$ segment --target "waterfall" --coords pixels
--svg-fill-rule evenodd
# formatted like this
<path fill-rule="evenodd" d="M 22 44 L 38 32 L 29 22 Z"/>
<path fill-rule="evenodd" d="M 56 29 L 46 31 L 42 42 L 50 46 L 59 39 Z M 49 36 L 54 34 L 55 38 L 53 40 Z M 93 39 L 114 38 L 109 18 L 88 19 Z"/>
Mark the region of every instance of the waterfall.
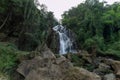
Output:
<path fill-rule="evenodd" d="M 70 30 L 68 30 L 64 27 L 62 25 L 58 25 L 54 27 L 53 26 L 53 30 L 57 33 L 59 34 L 60 48 L 59 53 L 62 54 L 72 53 L 76 53 L 77 52 L 75 48 L 73 36 L 72 38 L 72 32 L 71 34 Z"/>

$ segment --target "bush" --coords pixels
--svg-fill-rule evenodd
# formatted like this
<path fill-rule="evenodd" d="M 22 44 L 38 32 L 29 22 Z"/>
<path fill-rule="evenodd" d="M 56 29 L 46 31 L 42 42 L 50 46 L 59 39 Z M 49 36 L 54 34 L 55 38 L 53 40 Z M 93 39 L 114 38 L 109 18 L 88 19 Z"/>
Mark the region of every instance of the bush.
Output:
<path fill-rule="evenodd" d="M 87 39 L 86 38 L 84 45 L 84 49 L 86 49 L 90 54 L 92 50 L 92 47 L 96 46 L 96 42 L 91 38 Z"/>
<path fill-rule="evenodd" d="M 98 48 L 97 54 L 98 52 L 98 55 L 111 58 L 115 59 L 120 60 L 120 41 L 110 44 L 106 45 L 106 49 L 104 51 L 99 49 Z"/>
<path fill-rule="evenodd" d="M 3 73 L 9 74 L 12 73 L 14 71 L 14 67 L 16 67 L 17 66 L 17 60 L 19 55 L 23 55 L 23 54 L 21 54 L 21 52 L 17 50 L 17 48 L 15 47 L 16 46 L 10 43 L 0 43 L 0 72 L 3 72 Z M 25 53 L 24 54 L 25 54 Z"/>
<path fill-rule="evenodd" d="M 85 61 L 81 58 L 77 56 L 79 55 L 72 54 L 71 57 L 71 62 L 72 62 L 74 66 L 79 66 L 79 67 L 83 66 L 84 62 Z"/>

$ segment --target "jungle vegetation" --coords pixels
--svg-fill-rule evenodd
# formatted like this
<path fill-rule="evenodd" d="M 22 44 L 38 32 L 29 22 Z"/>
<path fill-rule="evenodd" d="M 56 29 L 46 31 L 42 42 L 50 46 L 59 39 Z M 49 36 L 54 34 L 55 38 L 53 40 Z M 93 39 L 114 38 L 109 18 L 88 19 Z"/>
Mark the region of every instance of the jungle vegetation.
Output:
<path fill-rule="evenodd" d="M 55 17 L 54 18 L 53 12 L 47 11 L 47 6 L 43 4 L 39 4 L 37 0 L 0 0 L 0 72 L 11 73 L 12 69 L 17 65 L 17 60 L 20 55 L 24 55 L 31 51 L 35 50 L 37 46 L 41 45 L 45 42 L 50 29 L 59 23 Z M 82 50 L 86 50 L 90 53 L 93 48 L 97 48 L 97 53 L 98 55 L 115 57 L 115 58 L 120 59 L 120 4 L 119 2 L 115 2 L 115 3 L 110 5 L 105 2 L 101 2 L 98 0 L 87 0 L 83 3 L 80 3 L 77 7 L 73 7 L 67 11 L 64 12 L 62 16 L 62 21 L 61 19 L 62 25 L 63 25 L 70 29 L 76 34 L 76 38 L 78 46 L 78 48 Z"/>

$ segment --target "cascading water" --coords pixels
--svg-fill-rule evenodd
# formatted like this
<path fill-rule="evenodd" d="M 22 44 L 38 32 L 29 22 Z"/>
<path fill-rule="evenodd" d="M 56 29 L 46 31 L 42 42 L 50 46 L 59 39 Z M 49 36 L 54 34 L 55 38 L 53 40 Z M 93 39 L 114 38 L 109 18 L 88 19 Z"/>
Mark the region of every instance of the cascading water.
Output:
<path fill-rule="evenodd" d="M 72 35 L 69 30 L 68 30 L 64 27 L 62 25 L 58 25 L 54 27 L 53 26 L 53 30 L 59 34 L 60 48 L 59 53 L 61 54 L 72 53 L 76 53 L 77 52 L 74 45 L 74 39 L 71 39 L 74 37 L 71 37 Z"/>

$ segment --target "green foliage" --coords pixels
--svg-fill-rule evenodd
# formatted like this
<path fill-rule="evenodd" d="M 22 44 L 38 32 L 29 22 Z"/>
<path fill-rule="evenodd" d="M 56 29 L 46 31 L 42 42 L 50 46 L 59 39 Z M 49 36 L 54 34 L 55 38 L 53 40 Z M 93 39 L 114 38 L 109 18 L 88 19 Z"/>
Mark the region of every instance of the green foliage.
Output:
<path fill-rule="evenodd" d="M 92 39 L 87 39 L 84 44 L 85 46 L 85 48 L 90 48 L 91 46 L 96 44 L 96 42 Z"/>
<path fill-rule="evenodd" d="M 88 70 L 92 72 L 95 68 L 95 66 L 91 64 L 85 64 L 83 67 Z"/>
<path fill-rule="evenodd" d="M 79 67 L 83 66 L 84 62 L 84 60 L 76 55 L 74 54 L 71 55 L 71 60 L 74 65 L 75 66 L 79 66 Z"/>
<path fill-rule="evenodd" d="M 41 4 L 38 3 L 37 0 L 2 0 L 0 3 L 0 32 L 6 33 L 5 34 L 9 37 L 15 37 L 19 38 L 18 41 L 18 45 L 19 49 L 24 50 L 25 50 L 25 49 L 30 51 L 37 47 L 35 46 L 33 49 L 32 47 L 27 49 L 27 45 L 26 48 L 24 49 L 20 48 L 23 46 L 21 46 L 22 44 L 20 43 L 24 43 L 25 44 L 24 42 L 20 42 L 23 40 L 24 41 L 23 39 L 27 40 L 27 41 L 31 43 L 26 43 L 26 45 L 28 44 L 29 45 L 33 45 L 34 43 L 38 45 L 43 43 L 43 41 L 45 41 L 48 29 L 52 27 L 58 23 L 56 19 L 54 17 L 53 13 L 47 11 L 47 7 L 45 5 Z M 22 37 L 27 34 L 25 33 L 31 34 L 27 37 Z M 26 39 L 31 35 L 31 39 Z M 38 8 L 39 6 L 40 10 Z"/>
<path fill-rule="evenodd" d="M 108 48 L 107 49 L 105 52 L 106 54 L 114 57 L 120 58 L 120 41 L 119 41 L 117 42 L 116 42 L 112 44 L 107 45 Z M 120 60 L 120 59 L 119 58 L 119 60 Z"/>
<path fill-rule="evenodd" d="M 10 43 L 0 43 L 0 72 L 3 72 L 7 74 L 11 74 L 14 70 L 14 66 L 15 68 L 18 63 L 17 64 L 17 60 L 19 55 L 23 55 L 22 52 L 18 51 L 16 47 L 14 47 L 16 46 Z M 26 54 L 25 52 L 24 54 Z"/>
<path fill-rule="evenodd" d="M 119 47 L 119 43 L 116 43 L 120 41 L 120 3 L 118 2 L 115 3 L 111 5 L 105 5 L 105 3 L 98 0 L 86 0 L 85 2 L 80 4 L 76 7 L 71 8 L 69 11 L 65 11 L 63 15 L 62 14 L 63 18 L 62 21 L 63 25 L 67 25 L 65 26 L 73 30 L 77 35 L 77 41 L 78 41 L 80 46 L 81 46 L 85 49 L 89 50 L 92 46 L 96 45 L 97 49 L 103 51 L 105 55 L 106 54 L 108 53 L 117 54 L 118 56 L 120 50 L 115 48 L 115 47 Z M 113 47 L 110 47 L 111 46 Z"/>

